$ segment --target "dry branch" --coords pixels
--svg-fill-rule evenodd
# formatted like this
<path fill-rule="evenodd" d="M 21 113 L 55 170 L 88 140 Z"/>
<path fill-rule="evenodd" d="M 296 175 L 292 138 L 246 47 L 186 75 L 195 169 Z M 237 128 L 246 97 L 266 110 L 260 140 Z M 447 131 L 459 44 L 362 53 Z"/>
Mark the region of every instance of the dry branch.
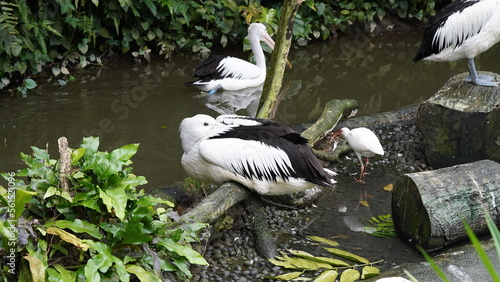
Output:
<path fill-rule="evenodd" d="M 69 184 L 69 179 L 67 179 L 67 175 L 69 175 L 71 171 L 71 149 L 69 149 L 68 144 L 67 138 L 63 136 L 58 139 L 58 144 L 60 156 L 59 167 L 60 165 L 60 171 L 59 169 L 60 177 L 61 189 L 62 189 L 67 192 L 69 191 L 70 183 Z"/>

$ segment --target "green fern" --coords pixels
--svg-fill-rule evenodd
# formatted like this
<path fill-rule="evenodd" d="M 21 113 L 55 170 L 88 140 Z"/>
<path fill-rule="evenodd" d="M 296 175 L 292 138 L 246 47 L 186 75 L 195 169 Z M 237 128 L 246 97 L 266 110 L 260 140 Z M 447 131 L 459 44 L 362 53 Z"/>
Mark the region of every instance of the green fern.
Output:
<path fill-rule="evenodd" d="M 54 24 L 54 22 L 47 20 L 45 20 L 41 22 L 41 26 L 46 30 L 62 38 L 64 36 L 61 33 L 52 27 L 52 24 Z"/>
<path fill-rule="evenodd" d="M 2 1 L 0 4 L 1 13 L 0 14 L 0 53 L 5 52 L 8 56 L 18 57 L 22 49 L 21 45 L 22 41 L 18 36 L 19 32 L 16 27 L 18 24 L 18 19 L 13 12 L 17 9 L 17 5 L 15 4 Z M 8 62 L 3 60 L 1 66 L 0 71 L 2 75 L 8 68 Z"/>
<path fill-rule="evenodd" d="M 2 1 L 0 4 L 1 13 L 0 16 L 0 29 L 9 32 L 7 33 L 13 35 L 19 33 L 16 27 L 18 23 L 18 19 L 15 15 L 14 12 L 14 8 L 17 8 L 17 5 L 15 4 Z"/>

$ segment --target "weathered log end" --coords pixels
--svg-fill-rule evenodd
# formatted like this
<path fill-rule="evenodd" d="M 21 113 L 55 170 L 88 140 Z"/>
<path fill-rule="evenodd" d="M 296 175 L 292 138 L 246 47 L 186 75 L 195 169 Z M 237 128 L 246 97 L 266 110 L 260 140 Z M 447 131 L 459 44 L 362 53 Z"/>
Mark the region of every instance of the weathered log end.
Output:
<path fill-rule="evenodd" d="M 489 159 L 431 171 L 406 174 L 399 178 L 395 185 L 392 198 L 392 212 L 394 224 L 397 234 L 411 245 L 420 245 L 427 250 L 435 250 L 457 241 L 468 238 L 463 226 L 462 219 L 466 221 L 477 235 L 488 231 L 485 219 L 484 212 L 488 212 L 493 217 L 497 224 L 500 223 L 500 217 L 496 216 L 498 212 L 498 200 L 500 196 L 500 164 Z"/>
<path fill-rule="evenodd" d="M 477 86 L 464 81 L 467 74 L 461 74 L 452 78 L 432 97 L 421 105 L 418 111 L 417 126 L 425 139 L 426 145 L 426 156 L 430 166 L 438 168 L 484 159 L 491 159 L 500 162 L 500 87 L 487 87 Z M 500 75 L 492 73 L 486 74 L 493 75 L 500 81 Z"/>

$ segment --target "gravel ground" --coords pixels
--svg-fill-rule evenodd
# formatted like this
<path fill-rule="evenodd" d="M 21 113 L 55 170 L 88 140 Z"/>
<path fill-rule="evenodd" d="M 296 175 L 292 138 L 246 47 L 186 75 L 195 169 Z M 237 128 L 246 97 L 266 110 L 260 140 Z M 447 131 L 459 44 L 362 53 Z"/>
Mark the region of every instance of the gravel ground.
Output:
<path fill-rule="evenodd" d="M 195 266 L 192 270 L 194 276 L 192 281 L 271 281 L 268 277 L 280 275 L 289 271 L 273 265 L 265 259 L 257 255 L 254 246 L 253 234 L 248 227 L 246 215 L 243 209 L 237 205 L 230 212 L 233 219 L 232 228 L 213 233 L 218 233 L 212 236 L 202 252 L 210 265 L 205 267 Z M 391 167 L 401 174 L 429 169 L 424 159 L 422 138 L 412 122 L 384 124 L 376 128 L 370 127 L 379 138 L 386 152 L 385 156 L 369 163 L 372 169 L 381 170 Z M 266 209 L 269 224 L 279 250 L 286 250 L 291 244 L 295 245 L 303 243 L 308 244 L 301 236 L 296 236 L 308 227 L 307 219 L 314 214 L 314 207 L 295 210 L 284 209 L 269 205 Z M 340 163 L 332 165 L 339 174 L 359 172 L 359 164 L 354 153 L 350 151 Z"/>

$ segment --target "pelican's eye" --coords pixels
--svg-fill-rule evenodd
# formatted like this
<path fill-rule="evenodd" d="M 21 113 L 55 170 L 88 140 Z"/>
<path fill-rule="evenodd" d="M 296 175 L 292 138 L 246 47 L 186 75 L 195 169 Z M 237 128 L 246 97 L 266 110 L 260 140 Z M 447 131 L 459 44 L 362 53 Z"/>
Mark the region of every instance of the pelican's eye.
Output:
<path fill-rule="evenodd" d="M 202 125 L 207 126 L 210 124 L 208 122 L 203 122 L 205 123 Z"/>

